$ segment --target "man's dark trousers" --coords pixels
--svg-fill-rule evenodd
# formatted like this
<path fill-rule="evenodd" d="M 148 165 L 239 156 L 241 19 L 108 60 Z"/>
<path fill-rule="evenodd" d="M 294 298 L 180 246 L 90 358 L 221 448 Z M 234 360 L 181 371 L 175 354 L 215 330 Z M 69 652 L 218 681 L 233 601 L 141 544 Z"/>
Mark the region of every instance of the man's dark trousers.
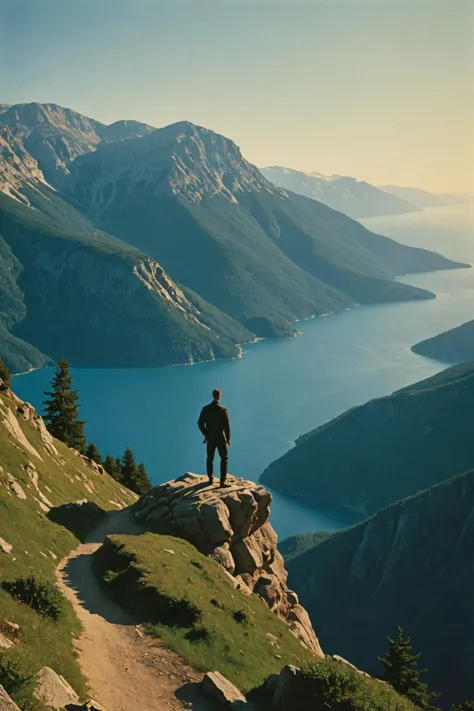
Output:
<path fill-rule="evenodd" d="M 225 483 L 227 474 L 228 460 L 228 445 L 224 439 L 218 440 L 208 440 L 207 445 L 207 458 L 206 462 L 207 468 L 207 474 L 211 480 L 213 476 L 213 464 L 216 448 L 221 459 L 220 466 L 220 477 L 221 483 Z"/>

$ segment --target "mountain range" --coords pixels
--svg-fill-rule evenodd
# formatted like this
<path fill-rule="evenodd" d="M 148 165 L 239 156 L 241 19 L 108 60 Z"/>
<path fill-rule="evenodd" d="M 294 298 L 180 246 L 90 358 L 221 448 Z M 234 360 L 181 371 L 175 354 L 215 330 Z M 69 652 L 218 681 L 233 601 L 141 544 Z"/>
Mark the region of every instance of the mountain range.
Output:
<path fill-rule="evenodd" d="M 280 166 L 269 166 L 261 169 L 262 174 L 270 181 L 282 188 L 319 201 L 355 219 L 394 214 L 417 212 L 427 207 L 434 207 L 473 203 L 474 197 L 464 193 L 452 193 L 434 194 L 422 189 L 389 185 L 383 186 L 376 186 L 349 176 L 337 175 L 328 176 L 314 171 L 309 173 Z"/>
<path fill-rule="evenodd" d="M 399 198 L 407 201 L 416 207 L 420 208 L 433 207 L 438 207 L 450 205 L 455 205 L 472 203 L 474 199 L 473 196 L 463 193 L 447 193 L 435 194 L 419 188 L 411 187 L 403 187 L 391 185 L 380 186 L 382 190 Z"/>
<path fill-rule="evenodd" d="M 275 187 L 244 157 L 234 142 L 214 132 L 184 121 L 159 130 L 136 121 L 119 121 L 109 126 L 57 105 L 31 103 L 0 108 L 0 312 L 0 354 L 14 370 L 23 370 L 64 356 L 79 365 L 160 365 L 239 356 L 238 344 L 260 336 L 295 335 L 294 320 L 366 303 L 432 298 L 434 294 L 393 280 L 400 274 L 463 266 L 434 253 L 408 247 L 370 232 L 356 222 L 318 202 Z"/>
<path fill-rule="evenodd" d="M 271 182 L 283 188 L 312 199 L 317 200 L 355 219 L 390 214 L 417 212 L 421 209 L 403 198 L 363 181 L 358 180 L 352 177 L 337 175 L 327 176 L 317 172 L 307 173 L 279 166 L 270 166 L 261 169 L 262 174 Z"/>
<path fill-rule="evenodd" d="M 340 654 L 371 674 L 380 674 L 381 668 L 375 660 L 385 651 L 387 633 L 394 638 L 398 625 L 411 637 L 414 649 L 423 653 L 421 665 L 429 670 L 426 680 L 434 691 L 441 692 L 440 704 L 443 708 L 472 696 L 474 657 L 472 601 L 474 593 L 474 563 L 472 552 L 474 545 L 474 471 L 469 471 L 389 506 L 361 524 L 313 541 L 310 549 L 288 560 L 289 581 L 308 610 L 325 651 Z"/>
<path fill-rule="evenodd" d="M 474 382 L 474 361 L 445 370 L 437 375 L 398 391 L 391 395 L 373 400 L 361 406 L 353 408 L 330 422 L 299 438 L 295 447 L 270 465 L 261 476 L 261 481 L 272 488 L 317 502 L 319 506 L 347 506 L 368 515 L 393 502 L 443 481 L 461 472 L 474 468 L 474 451 L 472 447 Z"/>
<path fill-rule="evenodd" d="M 470 360 L 474 360 L 474 320 L 465 323 L 448 331 L 431 338 L 427 339 L 412 346 L 412 352 L 447 363 L 460 363 Z"/>

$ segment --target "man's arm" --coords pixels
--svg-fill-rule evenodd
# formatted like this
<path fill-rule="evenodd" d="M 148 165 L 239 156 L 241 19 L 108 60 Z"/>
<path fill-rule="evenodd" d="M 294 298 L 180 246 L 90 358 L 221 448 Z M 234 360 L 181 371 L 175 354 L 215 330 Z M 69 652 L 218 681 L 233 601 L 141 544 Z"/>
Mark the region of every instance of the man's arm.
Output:
<path fill-rule="evenodd" d="M 204 437 L 207 437 L 207 430 L 206 421 L 205 408 L 203 408 L 200 415 L 197 423 L 200 430 Z"/>
<path fill-rule="evenodd" d="M 224 431 L 227 443 L 230 444 L 231 439 L 230 422 L 229 416 L 226 408 L 224 411 Z"/>

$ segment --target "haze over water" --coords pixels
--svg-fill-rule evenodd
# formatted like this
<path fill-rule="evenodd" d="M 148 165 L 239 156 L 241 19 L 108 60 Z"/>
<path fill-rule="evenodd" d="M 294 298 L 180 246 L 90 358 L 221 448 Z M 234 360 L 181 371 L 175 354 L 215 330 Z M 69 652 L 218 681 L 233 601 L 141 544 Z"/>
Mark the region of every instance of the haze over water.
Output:
<path fill-rule="evenodd" d="M 221 387 L 231 416 L 232 442 L 230 453 L 230 472 L 256 481 L 268 464 L 290 448 L 296 438 L 349 408 L 434 374 L 446 366 L 411 353 L 410 345 L 474 318 L 474 268 L 413 276 L 405 281 L 437 293 L 437 300 L 365 307 L 300 323 L 301 336 L 295 339 L 263 341 L 246 346 L 246 355 L 239 360 L 200 364 L 190 367 L 135 369 L 73 369 L 74 383 L 81 393 L 82 415 L 87 421 L 87 434 L 103 453 L 121 454 L 126 446 L 131 446 L 138 458 L 144 460 L 154 484 L 165 481 L 188 471 L 202 472 L 204 468 L 204 447 L 196 423 L 200 408 L 209 400 L 212 387 Z M 474 209 L 472 205 L 430 209 L 420 213 L 363 220 L 366 227 L 404 243 L 437 251 L 456 260 L 474 264 Z M 322 511 L 295 499 L 275 494 L 272 511 L 272 522 L 281 538 L 301 532 L 342 528 L 358 519 L 349 511 Z M 15 392 L 41 410 L 42 391 L 48 388 L 53 370 L 44 369 L 15 378 Z"/>

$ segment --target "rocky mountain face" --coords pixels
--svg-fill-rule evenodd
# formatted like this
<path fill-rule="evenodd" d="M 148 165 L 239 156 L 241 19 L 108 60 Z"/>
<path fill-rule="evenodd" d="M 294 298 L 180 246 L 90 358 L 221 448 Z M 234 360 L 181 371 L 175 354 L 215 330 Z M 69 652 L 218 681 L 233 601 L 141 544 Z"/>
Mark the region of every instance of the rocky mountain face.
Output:
<path fill-rule="evenodd" d="M 5 277 L 0 283 L 0 299 L 7 307 L 0 316 L 4 329 L 16 340 L 2 344 L 1 354 L 14 369 L 32 363 L 60 358 L 66 347 L 74 362 L 84 364 L 162 365 L 237 356 L 241 350 L 234 344 L 246 340 L 246 331 L 230 320 L 217 322 L 210 311 L 206 315 L 204 303 L 199 310 L 185 295 L 182 290 L 154 260 L 110 236 L 92 230 L 89 224 L 68 207 L 56 202 L 54 193 L 50 193 L 51 199 L 40 203 L 40 209 L 31 209 L 0 196 L 0 233 L 3 238 L 4 250 L 13 268 L 3 265 Z M 43 356 L 36 356 L 26 345 L 32 343 Z M 30 193 L 29 200 L 38 204 L 36 196 Z"/>
<path fill-rule="evenodd" d="M 390 214 L 415 212 L 420 209 L 404 199 L 376 187 L 364 181 L 359 181 L 353 177 L 335 175 L 331 176 L 326 176 L 316 172 L 307 173 L 279 166 L 270 166 L 261 169 L 262 174 L 271 182 L 282 188 L 318 201 L 355 219 Z"/>
<path fill-rule="evenodd" d="M 326 652 L 342 654 L 359 667 L 373 674 L 381 672 L 374 660 L 385 651 L 387 634 L 394 635 L 399 624 L 412 639 L 414 649 L 423 653 L 422 664 L 429 669 L 428 680 L 431 688 L 442 693 L 441 705 L 445 708 L 472 695 L 472 671 L 474 663 L 474 621 L 471 608 L 474 591 L 474 563 L 472 553 L 474 542 L 474 470 L 390 506 L 363 523 L 327 537 L 319 544 L 288 562 L 289 579 L 311 616 Z"/>
<path fill-rule="evenodd" d="M 357 223 L 319 203 L 277 188 L 246 160 L 232 140 L 184 121 L 159 130 L 137 121 L 119 121 L 109 126 L 54 104 L 21 104 L 2 108 L 0 122 L 0 248 L 14 264 L 13 270 L 0 262 L 0 301 L 8 305 L 0 314 L 0 331 L 5 335 L 0 354 L 15 371 L 38 365 L 62 354 L 74 363 L 101 364 L 159 365 L 237 356 L 240 351 L 236 344 L 259 337 L 295 335 L 294 320 L 366 303 L 434 297 L 430 293 L 393 280 L 399 274 L 462 266 L 433 253 L 407 247 L 369 232 Z"/>
<path fill-rule="evenodd" d="M 184 538 L 193 544 L 203 553 L 213 558 L 227 570 L 235 586 L 250 595 L 254 593 L 261 597 L 275 614 L 288 622 L 290 628 L 306 648 L 319 657 L 323 655 L 309 618 L 294 592 L 288 589 L 286 582 L 287 576 L 282 557 L 277 548 L 277 536 L 269 521 L 271 497 L 270 492 L 252 482 L 233 477 L 229 478 L 230 487 L 223 489 L 210 486 L 207 477 L 189 473 L 175 480 L 154 488 L 151 492 L 140 499 L 134 507 L 134 517 L 152 532 Z"/>
<path fill-rule="evenodd" d="M 272 488 L 309 499 L 323 505 L 344 505 L 368 515 L 393 502 L 474 467 L 474 455 L 471 443 L 474 420 L 471 406 L 474 395 L 474 362 L 454 367 L 386 397 L 375 399 L 346 413 L 300 438 L 295 447 L 282 457 L 271 464 L 261 477 L 261 481 Z"/>
<path fill-rule="evenodd" d="M 412 352 L 447 363 L 460 363 L 467 361 L 474 360 L 474 320 L 426 340 L 418 343 L 412 347 Z"/>

